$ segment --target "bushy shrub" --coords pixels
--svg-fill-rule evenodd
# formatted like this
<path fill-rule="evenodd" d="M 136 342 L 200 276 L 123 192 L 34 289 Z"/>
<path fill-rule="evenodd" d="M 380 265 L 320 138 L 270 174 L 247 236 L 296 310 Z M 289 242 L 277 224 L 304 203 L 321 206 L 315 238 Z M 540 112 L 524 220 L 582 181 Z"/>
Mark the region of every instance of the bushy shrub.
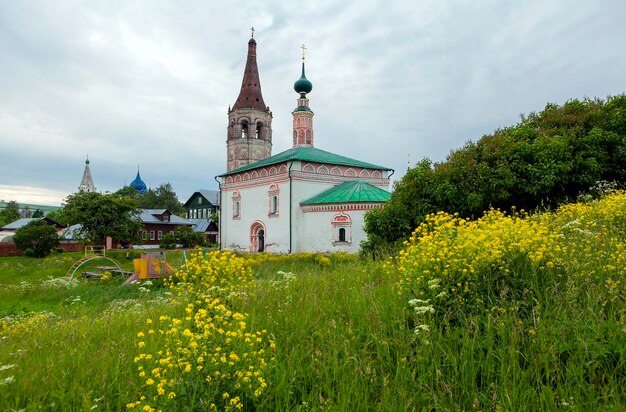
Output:
<path fill-rule="evenodd" d="M 530 318 L 536 307 L 541 307 L 556 291 L 568 290 L 574 300 L 577 293 L 589 293 L 580 285 L 592 279 L 607 287 L 597 299 L 613 302 L 615 298 L 624 305 L 625 295 L 617 293 L 613 298 L 613 289 L 621 288 L 621 279 L 626 262 L 626 251 L 621 240 L 626 229 L 626 192 L 616 192 L 599 200 L 562 206 L 555 212 L 547 212 L 531 216 L 521 213 L 508 215 L 496 210 L 489 211 L 480 219 L 473 221 L 443 212 L 429 215 L 405 243 L 405 248 L 387 263 L 388 274 L 396 277 L 399 293 L 406 298 L 415 313 L 415 333 L 423 336 L 433 324 L 439 327 L 463 324 L 468 319 L 494 311 L 501 313 L 514 312 L 521 322 L 536 322 Z M 619 310 L 619 305 L 611 304 L 612 310 Z M 626 310 L 622 309 L 622 315 L 626 321 Z"/>
<path fill-rule="evenodd" d="M 24 251 L 25 256 L 39 257 L 43 257 L 49 254 L 53 248 L 59 244 L 59 239 L 55 228 L 46 224 L 43 220 L 34 220 L 23 227 L 18 229 L 13 237 L 16 247 Z"/>
<path fill-rule="evenodd" d="M 369 238 L 362 248 L 371 254 L 400 239 L 406 239 L 428 214 L 443 211 L 463 217 L 477 218 L 491 208 L 507 210 L 514 206 L 528 210 L 551 209 L 574 199 L 599 181 L 615 182 L 619 185 L 626 183 L 626 130 L 624 119 L 626 108 L 626 96 L 622 94 L 605 100 L 570 100 L 562 106 L 548 104 L 543 111 L 523 117 L 519 124 L 495 132 L 452 152 L 444 162 L 434 163 L 427 159 L 420 162 L 395 184 L 391 199 L 383 208 L 367 212 L 365 219 L 365 230 Z"/>

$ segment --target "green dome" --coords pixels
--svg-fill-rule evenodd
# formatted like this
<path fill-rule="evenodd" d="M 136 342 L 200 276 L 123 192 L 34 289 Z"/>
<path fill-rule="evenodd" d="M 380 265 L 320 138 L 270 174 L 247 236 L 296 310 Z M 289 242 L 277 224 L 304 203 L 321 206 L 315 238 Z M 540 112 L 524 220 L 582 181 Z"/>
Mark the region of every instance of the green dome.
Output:
<path fill-rule="evenodd" d="M 302 64 L 302 73 L 301 78 L 294 83 L 294 90 L 302 95 L 304 95 L 311 92 L 312 88 L 312 83 L 306 78 L 305 74 L 304 61 Z"/>

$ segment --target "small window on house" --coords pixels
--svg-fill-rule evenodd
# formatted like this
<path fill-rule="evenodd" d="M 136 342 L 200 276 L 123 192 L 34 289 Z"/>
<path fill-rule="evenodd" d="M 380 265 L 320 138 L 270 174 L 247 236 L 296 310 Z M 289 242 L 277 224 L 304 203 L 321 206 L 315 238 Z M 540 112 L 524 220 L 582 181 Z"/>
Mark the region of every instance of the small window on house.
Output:
<path fill-rule="evenodd" d="M 142 233 L 142 238 L 143 240 L 147 240 L 147 231 L 143 230 Z"/>
<path fill-rule="evenodd" d="M 312 131 L 308 130 L 306 132 L 306 138 L 305 143 L 307 144 L 311 144 L 311 132 Z"/>
<path fill-rule="evenodd" d="M 345 242 L 346 240 L 346 229 L 344 228 L 340 228 L 339 231 L 339 242 Z"/>
<path fill-rule="evenodd" d="M 174 231 L 172 230 L 171 230 L 168 232 L 172 235 L 174 235 Z"/>
<path fill-rule="evenodd" d="M 157 234 L 157 240 L 161 240 L 163 235 L 163 233 L 160 229 Z"/>
<path fill-rule="evenodd" d="M 256 127 L 256 137 L 257 139 L 262 138 L 262 130 L 263 124 L 261 122 L 257 122 Z"/>
<path fill-rule="evenodd" d="M 270 212 L 273 214 L 277 213 L 278 209 L 278 196 L 276 195 L 272 195 L 271 198 L 271 205 Z"/>
<path fill-rule="evenodd" d="M 197 201 L 198 204 L 202 204 L 202 198 L 200 197 L 198 197 L 198 203 Z"/>
<path fill-rule="evenodd" d="M 150 231 L 150 240 L 154 240 L 155 238 L 155 231 L 151 230 L 153 231 Z"/>

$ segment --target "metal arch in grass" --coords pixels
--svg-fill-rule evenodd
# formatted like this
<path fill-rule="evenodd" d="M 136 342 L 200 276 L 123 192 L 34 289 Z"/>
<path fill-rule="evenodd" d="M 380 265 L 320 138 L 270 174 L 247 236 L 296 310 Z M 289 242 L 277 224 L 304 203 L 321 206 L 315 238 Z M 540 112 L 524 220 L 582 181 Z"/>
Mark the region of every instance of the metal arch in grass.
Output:
<path fill-rule="evenodd" d="M 120 272 L 124 272 L 119 263 L 115 260 L 111 258 L 97 255 L 93 255 L 91 256 L 87 256 L 82 258 L 76 262 L 72 266 L 68 271 L 67 275 L 70 277 L 70 281 L 73 280 L 74 275 L 78 269 L 86 264 L 91 261 L 96 260 L 106 260 L 114 264 Z"/>

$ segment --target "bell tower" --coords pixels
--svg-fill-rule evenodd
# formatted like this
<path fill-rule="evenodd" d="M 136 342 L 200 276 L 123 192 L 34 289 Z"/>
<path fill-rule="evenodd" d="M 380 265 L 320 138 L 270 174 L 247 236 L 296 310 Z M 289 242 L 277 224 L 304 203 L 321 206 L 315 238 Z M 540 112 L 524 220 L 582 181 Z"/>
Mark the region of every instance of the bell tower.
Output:
<path fill-rule="evenodd" d="M 309 109 L 309 100 L 306 95 L 312 91 L 312 83 L 305 77 L 305 52 L 306 48 L 304 44 L 302 46 L 302 73 L 300 79 L 294 83 L 294 90 L 300 95 L 297 101 L 298 106 L 292 111 L 293 119 L 293 147 L 310 146 L 311 148 L 314 144 L 313 129 L 313 117 L 314 113 Z"/>
<path fill-rule="evenodd" d="M 272 120 L 272 114 L 269 108 L 264 104 L 256 59 L 256 42 L 254 38 L 254 28 L 252 28 L 252 36 L 248 43 L 248 54 L 242 83 L 239 95 L 234 105 L 228 109 L 227 152 L 227 172 L 266 158 L 271 156 L 272 138 L 271 124 Z"/>

